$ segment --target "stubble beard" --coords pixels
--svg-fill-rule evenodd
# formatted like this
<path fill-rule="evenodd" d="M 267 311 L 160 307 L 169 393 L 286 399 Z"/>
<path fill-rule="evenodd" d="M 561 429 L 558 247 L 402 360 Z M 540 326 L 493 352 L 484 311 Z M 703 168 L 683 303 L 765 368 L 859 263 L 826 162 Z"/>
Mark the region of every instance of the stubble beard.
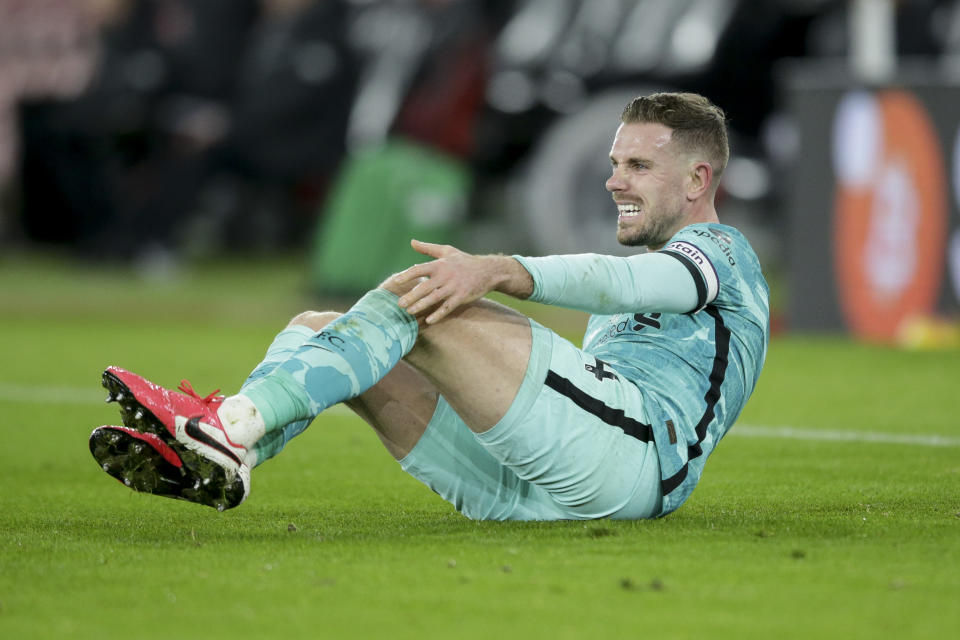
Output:
<path fill-rule="evenodd" d="M 635 246 L 660 247 L 673 235 L 675 227 L 683 216 L 679 213 L 659 214 L 651 212 L 645 212 L 640 214 L 643 218 L 639 225 L 617 228 L 617 241 L 624 246 Z"/>

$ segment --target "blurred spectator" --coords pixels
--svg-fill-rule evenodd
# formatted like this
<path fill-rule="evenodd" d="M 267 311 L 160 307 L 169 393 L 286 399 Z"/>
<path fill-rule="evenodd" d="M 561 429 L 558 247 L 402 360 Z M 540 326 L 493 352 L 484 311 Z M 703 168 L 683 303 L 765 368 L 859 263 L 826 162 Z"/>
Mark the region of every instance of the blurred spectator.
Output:
<path fill-rule="evenodd" d="M 76 97 L 87 85 L 94 67 L 97 50 L 97 25 L 114 11 L 117 3 L 108 0 L 0 0 L 0 195 L 4 192 L 13 178 L 20 146 L 16 115 L 17 106 L 22 100 Z M 5 213 L 0 202 L 0 225 L 4 222 Z"/>
<path fill-rule="evenodd" d="M 75 243 L 84 250 L 111 250 L 116 248 L 103 243 L 110 234 L 130 223 L 131 213 L 153 196 L 152 158 L 168 153 L 176 143 L 177 132 L 190 128 L 190 124 L 220 112 L 232 91 L 235 61 L 244 46 L 246 32 L 256 14 L 252 0 L 119 0 L 104 14 L 101 47 L 92 81 L 77 99 L 65 101 L 52 96 L 25 101 L 20 111 L 23 136 L 21 226 L 29 239 Z"/>
<path fill-rule="evenodd" d="M 469 159 L 474 152 L 477 120 L 485 102 L 490 51 L 506 9 L 501 0 L 418 0 L 414 2 L 375 2 L 358 14 L 350 39 L 364 57 L 364 74 L 351 124 L 350 142 L 355 147 L 380 144 L 389 136 L 401 136 L 462 159 Z"/>
<path fill-rule="evenodd" d="M 127 259 L 176 252 L 190 235 L 195 242 L 203 226 L 195 224 L 198 207 L 206 216 L 207 230 L 241 230 L 231 241 L 259 240 L 265 227 L 290 234 L 292 223 L 282 217 L 289 192 L 309 182 L 313 197 L 342 154 L 345 123 L 356 75 L 344 42 L 345 6 L 341 0 L 145 0 L 129 3 L 104 33 L 104 50 L 95 80 L 80 98 L 66 103 L 31 103 L 21 112 L 26 141 L 23 162 L 23 228 L 32 239 L 72 242 L 84 252 Z M 273 220 L 244 232 L 252 203 L 265 193 L 281 199 L 268 209 Z"/>
<path fill-rule="evenodd" d="M 231 111 L 232 126 L 216 155 L 218 177 L 212 199 L 209 216 L 220 216 L 230 196 L 229 183 L 240 186 L 231 193 L 242 198 L 252 185 L 259 196 L 241 217 L 247 228 L 232 227 L 234 235 L 247 236 L 246 241 L 268 241 L 283 245 L 298 240 L 311 224 L 318 204 L 345 153 L 347 122 L 356 91 L 358 63 L 347 39 L 348 7 L 342 0 L 262 0 L 263 14 L 240 65 L 240 76 Z M 287 213 L 281 220 L 270 212 L 279 209 Z"/>
<path fill-rule="evenodd" d="M 198 253 L 226 247 L 269 248 L 285 245 L 300 237 L 311 219 L 329 178 L 344 153 L 344 133 L 357 73 L 345 41 L 345 3 L 333 0 L 262 0 L 259 4 L 259 18 L 248 32 L 244 49 L 234 58 L 230 98 L 220 105 L 199 103 L 193 96 L 181 97 L 165 115 L 163 131 L 170 135 L 170 145 L 152 155 L 147 164 L 150 184 L 137 184 L 137 192 L 148 196 L 128 212 L 128 219 L 110 237 L 133 249 L 139 258 L 156 259 L 184 248 Z"/>

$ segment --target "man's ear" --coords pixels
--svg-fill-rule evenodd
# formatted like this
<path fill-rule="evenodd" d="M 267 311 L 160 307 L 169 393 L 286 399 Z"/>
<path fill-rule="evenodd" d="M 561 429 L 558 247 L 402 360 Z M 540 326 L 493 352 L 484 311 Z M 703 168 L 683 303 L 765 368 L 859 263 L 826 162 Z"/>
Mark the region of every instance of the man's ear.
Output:
<path fill-rule="evenodd" d="M 711 165 L 706 162 L 697 162 L 691 166 L 687 191 L 686 195 L 688 200 L 695 200 L 702 196 L 709 191 L 713 181 L 713 170 Z"/>

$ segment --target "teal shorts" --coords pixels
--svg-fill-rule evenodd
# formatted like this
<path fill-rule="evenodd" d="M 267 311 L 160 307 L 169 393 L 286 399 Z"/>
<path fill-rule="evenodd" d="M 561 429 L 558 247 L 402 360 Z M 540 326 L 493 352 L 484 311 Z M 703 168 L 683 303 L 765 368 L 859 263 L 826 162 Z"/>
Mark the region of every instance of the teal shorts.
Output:
<path fill-rule="evenodd" d="M 645 418 L 645 401 L 638 388 L 604 364 L 539 324 L 531 320 L 533 340 L 530 361 L 517 396 L 504 417 L 488 431 L 475 435 L 442 397 L 431 420 L 415 448 L 399 462 L 403 469 L 435 491 L 465 516 L 480 520 L 559 520 L 609 518 L 626 519 L 650 518 L 660 514 L 662 499 L 659 458 Z"/>

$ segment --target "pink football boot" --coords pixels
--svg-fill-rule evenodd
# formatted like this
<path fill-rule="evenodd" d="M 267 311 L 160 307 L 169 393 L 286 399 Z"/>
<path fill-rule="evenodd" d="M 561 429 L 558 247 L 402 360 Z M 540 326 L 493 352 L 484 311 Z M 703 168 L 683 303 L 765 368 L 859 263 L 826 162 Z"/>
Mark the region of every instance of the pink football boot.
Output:
<path fill-rule="evenodd" d="M 185 379 L 179 387 L 182 393 L 165 389 L 133 373 L 117 367 L 108 367 L 103 374 L 102 384 L 108 391 L 107 402 L 116 401 L 120 406 L 121 418 L 127 430 L 121 438 L 131 438 L 129 430 L 156 437 L 167 449 L 153 447 L 154 451 L 166 453 L 168 449 L 181 461 L 184 482 L 191 486 L 175 496 L 222 510 L 240 505 L 249 493 L 250 481 L 250 468 L 244 463 L 247 447 L 232 442 L 222 427 L 216 412 L 225 397 L 214 392 L 205 397 L 199 396 Z"/>

